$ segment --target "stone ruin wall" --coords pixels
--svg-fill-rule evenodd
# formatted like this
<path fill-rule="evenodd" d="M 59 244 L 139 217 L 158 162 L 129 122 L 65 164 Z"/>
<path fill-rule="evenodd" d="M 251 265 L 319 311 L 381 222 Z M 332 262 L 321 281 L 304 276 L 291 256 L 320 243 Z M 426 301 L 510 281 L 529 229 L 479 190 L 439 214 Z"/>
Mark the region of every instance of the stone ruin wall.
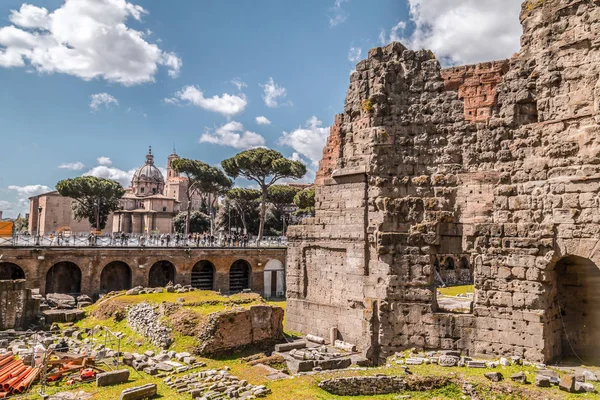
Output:
<path fill-rule="evenodd" d="M 26 282 L 23 278 L 16 280 L 0 280 L 0 330 L 25 330 L 29 328 L 29 324 L 37 322 L 36 319 L 40 312 L 40 300 L 32 297 L 32 291 L 26 287 Z"/>
<path fill-rule="evenodd" d="M 316 216 L 289 230 L 287 328 L 329 337 L 330 327 L 337 327 L 341 339 L 354 343 L 375 362 L 406 347 L 458 349 L 472 355 L 519 355 L 533 361 L 547 361 L 566 353 L 559 298 L 569 302 L 569 290 L 581 295 L 582 316 L 565 315 L 583 325 L 573 326 L 571 339 L 578 351 L 592 351 L 600 338 L 600 269 L 576 266 L 587 261 L 600 267 L 600 55 L 600 2 L 591 0 L 533 0 L 523 3 L 521 51 L 509 60 L 443 70 L 430 51 L 409 51 L 399 43 L 373 49 L 352 75 L 343 114 L 337 115 L 317 176 Z M 449 255 L 467 259 L 473 271 L 476 290 L 472 314 L 453 314 L 438 311 L 434 281 L 434 263 Z M 567 313 L 579 307 L 570 301 Z"/>

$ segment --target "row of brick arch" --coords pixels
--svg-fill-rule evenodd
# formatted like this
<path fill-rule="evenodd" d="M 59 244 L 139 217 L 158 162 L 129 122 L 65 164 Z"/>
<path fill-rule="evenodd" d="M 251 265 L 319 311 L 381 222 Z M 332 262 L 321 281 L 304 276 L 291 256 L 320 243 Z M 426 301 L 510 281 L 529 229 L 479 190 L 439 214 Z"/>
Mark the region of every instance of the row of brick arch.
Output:
<path fill-rule="evenodd" d="M 45 293 L 81 293 L 82 272 L 77 264 L 67 261 L 63 261 L 55 264 L 46 272 Z M 122 261 L 113 261 L 104 266 L 100 275 L 100 292 L 126 290 L 132 288 L 132 269 L 128 264 Z M 147 287 L 163 287 L 169 283 L 176 281 L 177 270 L 174 264 L 169 261 L 161 260 L 153 264 L 148 271 L 147 282 Z M 206 290 L 215 290 L 215 265 L 208 260 L 200 260 L 192 267 L 191 285 L 197 289 Z M 231 264 L 229 271 L 229 292 L 239 292 L 250 287 L 250 279 L 252 271 L 250 263 L 243 259 L 238 259 Z M 15 263 L 0 263 L 0 280 L 6 280 L 25 279 L 25 274 L 22 268 Z"/>
<path fill-rule="evenodd" d="M 470 269 L 470 265 L 468 260 L 466 256 L 461 257 L 456 263 L 454 256 L 446 256 L 445 258 L 441 258 L 441 261 L 436 257 L 434 261 L 434 265 L 435 269 L 439 272 L 442 270 L 452 270 L 459 269 L 461 270 Z"/>

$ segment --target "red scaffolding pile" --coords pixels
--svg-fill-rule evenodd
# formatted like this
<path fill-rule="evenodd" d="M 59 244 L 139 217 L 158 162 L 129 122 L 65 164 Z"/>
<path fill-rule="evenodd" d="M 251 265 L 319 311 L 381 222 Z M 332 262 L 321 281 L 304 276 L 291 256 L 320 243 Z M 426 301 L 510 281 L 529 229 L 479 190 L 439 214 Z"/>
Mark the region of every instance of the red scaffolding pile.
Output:
<path fill-rule="evenodd" d="M 12 394 L 24 393 L 31 385 L 35 379 L 39 376 L 40 368 L 36 367 L 26 366 L 22 360 L 16 359 L 14 355 L 11 352 L 0 355 L 0 398 L 5 398 Z"/>

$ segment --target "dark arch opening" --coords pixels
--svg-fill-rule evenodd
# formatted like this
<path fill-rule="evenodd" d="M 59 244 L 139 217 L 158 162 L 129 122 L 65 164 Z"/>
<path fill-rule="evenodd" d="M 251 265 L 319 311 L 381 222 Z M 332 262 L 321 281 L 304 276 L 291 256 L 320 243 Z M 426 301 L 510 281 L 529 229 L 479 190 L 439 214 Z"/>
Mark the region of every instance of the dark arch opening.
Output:
<path fill-rule="evenodd" d="M 129 290 L 132 286 L 132 273 L 130 267 L 125 262 L 119 261 L 113 261 L 104 267 L 101 273 L 101 277 L 100 290 L 103 292 Z"/>
<path fill-rule="evenodd" d="M 600 269 L 591 260 L 575 256 L 571 256 L 561 259 L 556 265 L 558 315 L 560 326 L 560 354 L 565 357 L 571 357 L 576 355 L 585 361 L 598 365 L 600 361 L 600 316 Z"/>
<path fill-rule="evenodd" d="M 214 290 L 214 265 L 210 261 L 206 260 L 202 260 L 195 264 L 192 270 L 192 278 L 191 283 L 192 287 L 202 290 Z"/>
<path fill-rule="evenodd" d="M 251 268 L 248 262 L 240 259 L 234 262 L 231 267 L 229 273 L 229 285 L 231 293 L 240 292 L 245 289 L 249 288 L 250 284 L 250 272 Z"/>
<path fill-rule="evenodd" d="M 149 272 L 149 287 L 164 287 L 170 282 L 175 284 L 175 279 L 176 271 L 174 265 L 168 261 L 163 260 L 159 261 L 152 265 Z"/>
<path fill-rule="evenodd" d="M 63 261 L 56 264 L 49 269 L 46 276 L 46 280 L 45 293 L 79 294 L 81 291 L 81 276 L 82 276 L 80 268 L 75 263 Z"/>
<path fill-rule="evenodd" d="M 455 265 L 454 260 L 452 257 L 447 257 L 444 261 L 444 269 L 447 270 L 453 270 L 455 269 Z"/>
<path fill-rule="evenodd" d="M 25 279 L 25 274 L 21 267 L 16 264 L 8 262 L 2 262 L 0 265 L 0 280 L 8 280 Z"/>
<path fill-rule="evenodd" d="M 460 260 L 459 264 L 459 268 L 462 269 L 469 269 L 469 262 L 466 257 L 462 257 Z"/>

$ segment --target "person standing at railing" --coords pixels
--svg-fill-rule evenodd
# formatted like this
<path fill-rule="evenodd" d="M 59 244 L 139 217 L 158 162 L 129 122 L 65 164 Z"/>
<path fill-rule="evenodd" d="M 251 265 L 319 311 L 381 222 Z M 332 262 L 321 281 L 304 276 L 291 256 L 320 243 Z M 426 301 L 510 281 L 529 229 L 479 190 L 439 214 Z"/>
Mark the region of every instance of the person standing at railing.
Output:
<path fill-rule="evenodd" d="M 170 234 L 167 234 L 166 237 L 166 243 L 167 247 L 169 247 L 171 239 L 171 238 Z"/>

